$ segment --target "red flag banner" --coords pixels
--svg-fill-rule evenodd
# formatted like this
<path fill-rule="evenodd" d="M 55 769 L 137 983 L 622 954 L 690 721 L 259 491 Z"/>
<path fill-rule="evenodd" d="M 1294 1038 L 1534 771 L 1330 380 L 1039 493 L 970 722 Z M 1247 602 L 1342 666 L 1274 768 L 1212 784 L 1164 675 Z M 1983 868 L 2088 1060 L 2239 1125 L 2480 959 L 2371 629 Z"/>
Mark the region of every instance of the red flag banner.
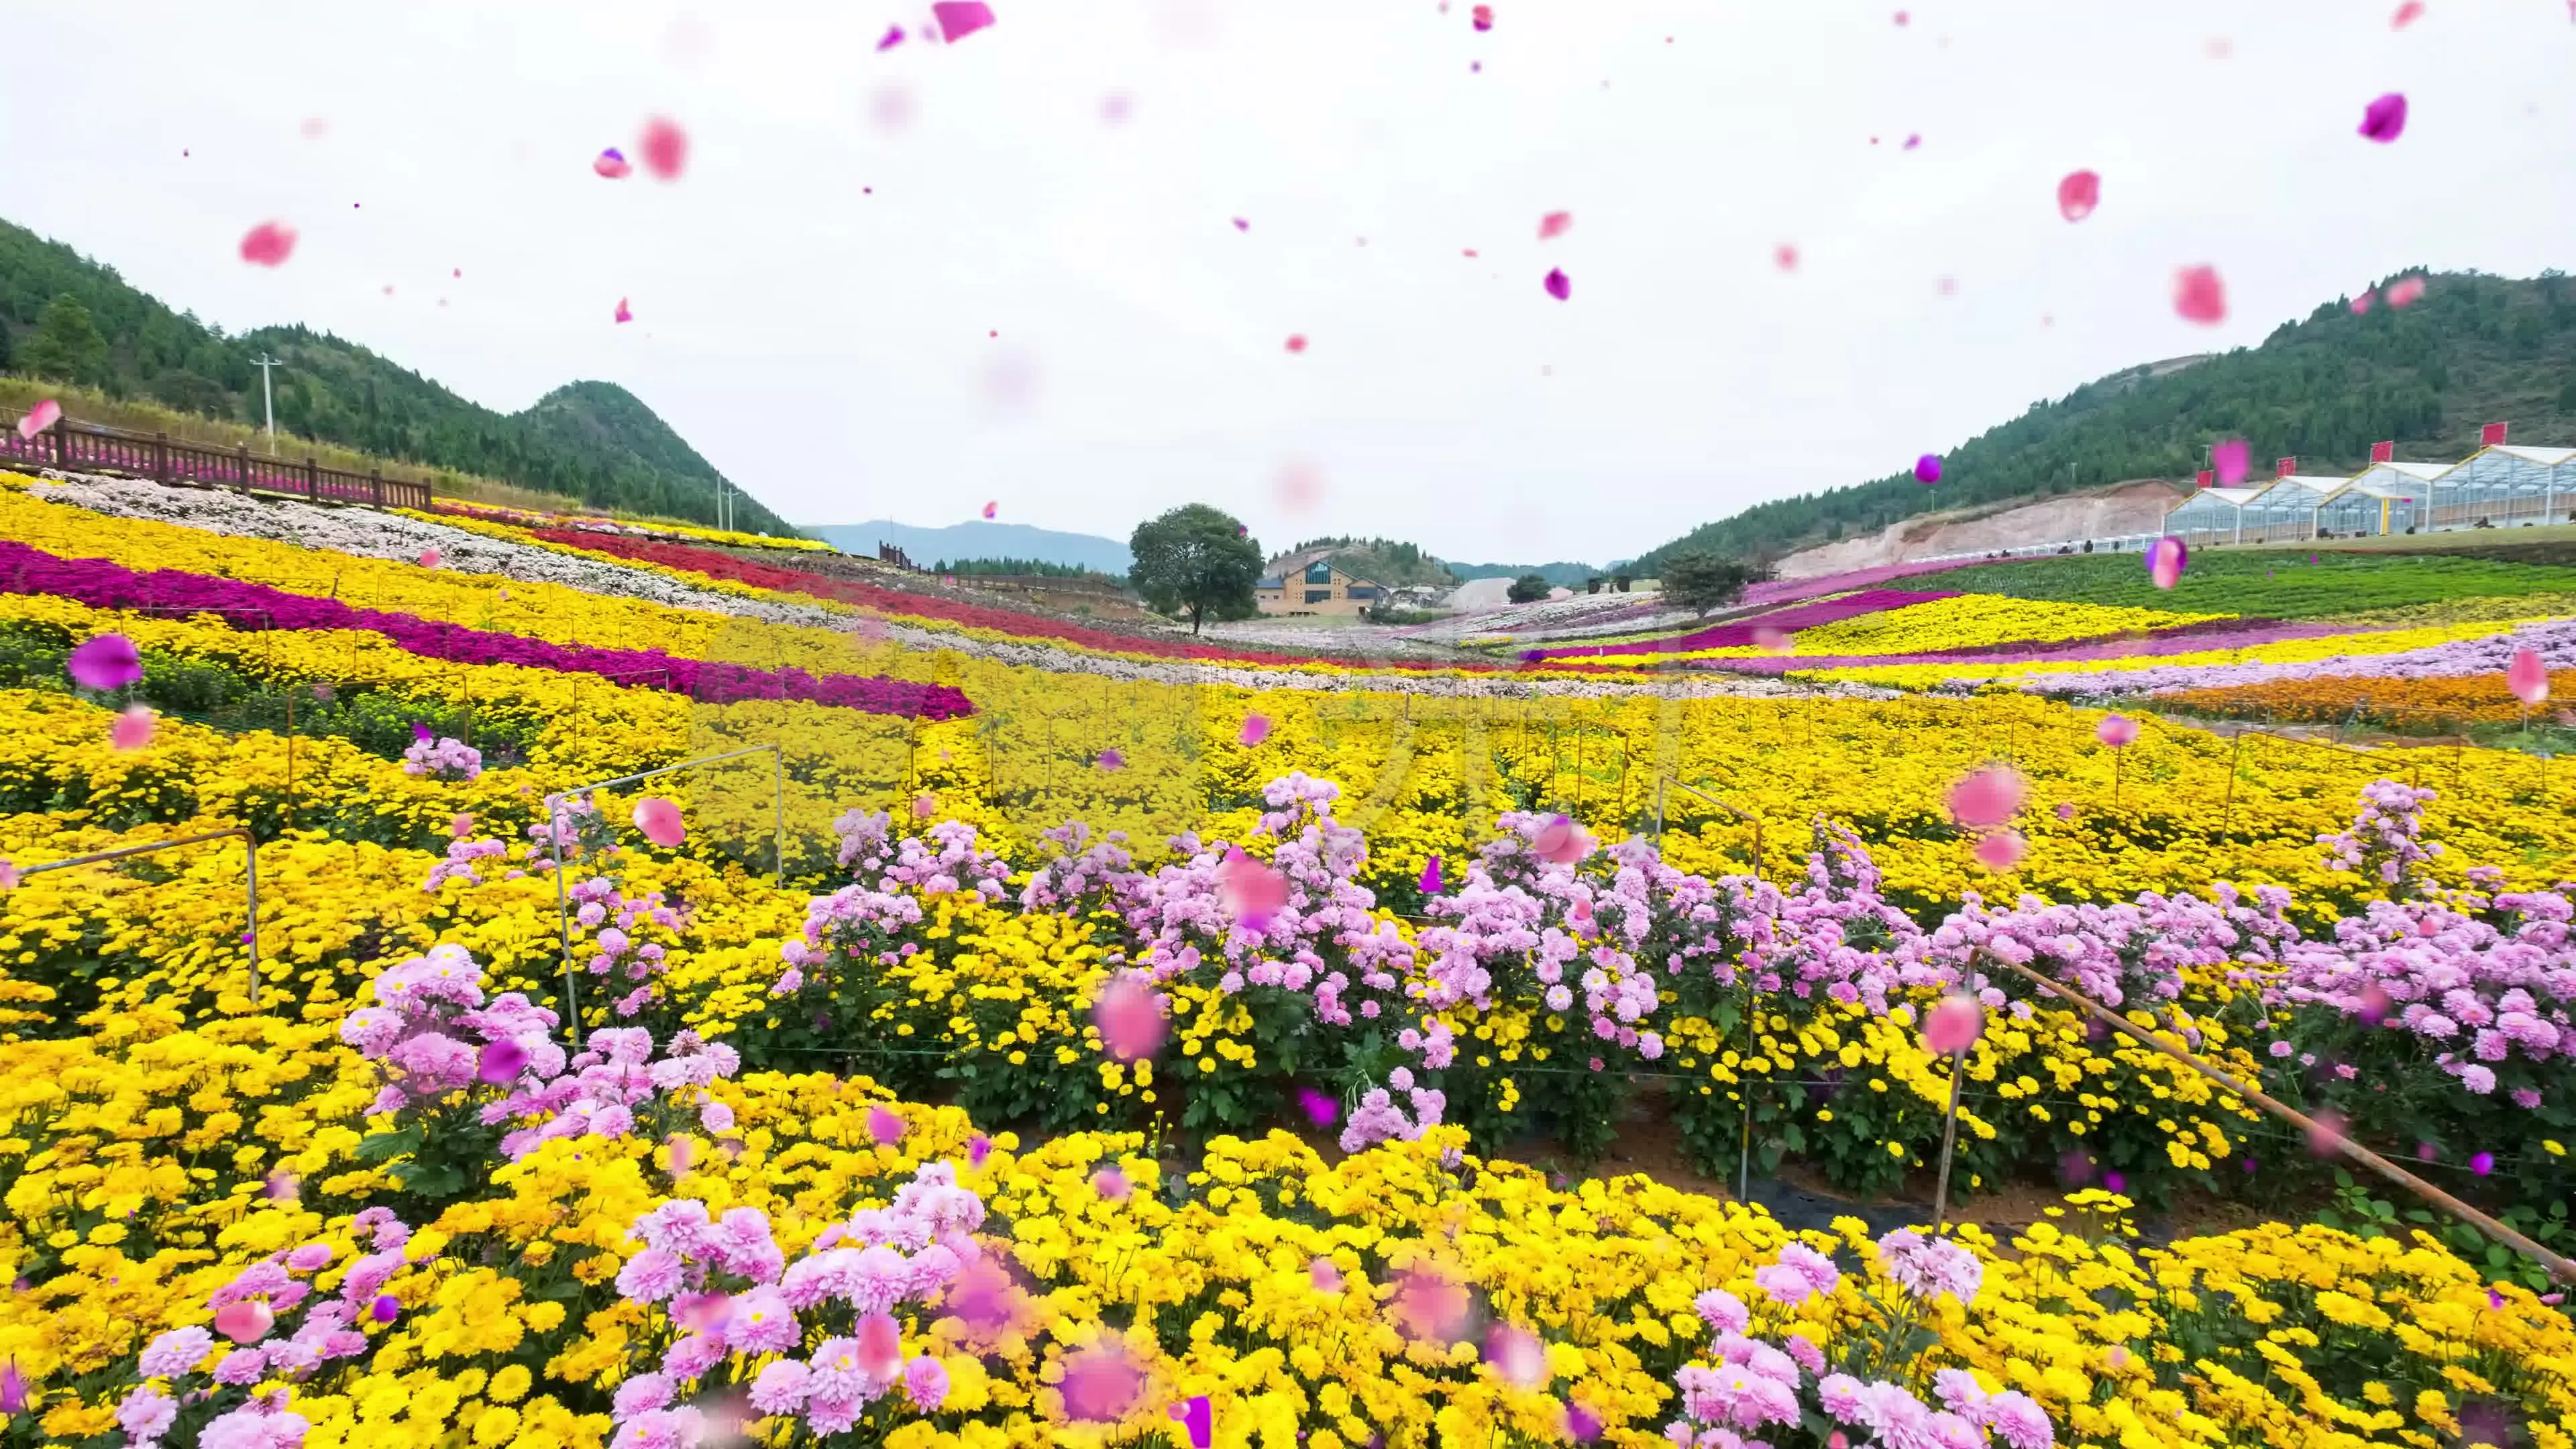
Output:
<path fill-rule="evenodd" d="M 2200 488 L 2207 488 L 2213 485 L 2214 477 L 2214 470 L 2200 470 L 2196 476 L 2196 486 Z"/>
<path fill-rule="evenodd" d="M 2371 448 L 2370 461 L 2375 464 L 2393 461 L 2393 440 L 2374 443 Z"/>
<path fill-rule="evenodd" d="M 2296 456 L 2286 456 L 2276 460 L 2276 477 L 2288 477 L 2296 472 L 2297 460 Z"/>
<path fill-rule="evenodd" d="M 2504 444 L 2507 436 L 2508 422 L 2491 422 L 2482 427 L 2481 442 L 2482 446 L 2495 446 Z"/>

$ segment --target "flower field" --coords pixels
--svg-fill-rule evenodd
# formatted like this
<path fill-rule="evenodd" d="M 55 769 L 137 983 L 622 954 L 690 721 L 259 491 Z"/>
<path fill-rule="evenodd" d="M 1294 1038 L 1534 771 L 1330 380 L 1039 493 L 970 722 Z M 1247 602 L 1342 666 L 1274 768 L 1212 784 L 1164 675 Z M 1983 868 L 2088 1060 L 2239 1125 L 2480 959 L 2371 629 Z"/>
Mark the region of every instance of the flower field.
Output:
<path fill-rule="evenodd" d="M 2335 1140 L 2366 1145 L 2565 1252 L 2576 1139 L 2576 781 L 2537 752 L 2341 747 L 2109 715 L 2034 667 L 1973 693 L 1947 662 L 1854 688 L 1839 661 L 2158 642 L 2258 618 L 2290 632 L 2229 659 L 2105 653 L 2119 674 L 2374 659 L 2481 709 L 2521 638 L 2575 668 L 2545 602 L 2468 623 L 2351 614 L 2558 596 L 2555 578 L 2495 564 L 2356 585 L 2342 611 L 2052 588 L 2054 562 L 1943 571 L 1940 594 L 1821 594 L 1788 653 L 1739 658 L 1729 625 L 1628 655 L 1798 667 L 1802 691 L 1706 669 L 1363 671 L 1213 652 L 1198 675 L 1147 651 L 734 557 L 738 537 L 196 501 L 81 480 L 0 492 L 0 1296 L 0 1445 L 1178 1445 L 1324 1449 L 1574 1443 L 1906 1449 L 2576 1442 L 2576 1326 L 2542 1262 L 2336 1179 Z M 1700 1175 L 1791 1177 L 1856 1204 L 1822 1229 L 1668 1182 L 1580 1170 L 1636 1122 L 1665 1126 Z M 2325 1124 L 2302 1132 L 2043 986 L 2060 985 Z M 1950 1205 L 2042 1201 L 2015 1221 L 1931 1222 L 1944 1160 Z M 178 839 L 172 850 L 52 868 L 81 855 Z M 1919 1227 L 1867 1226 L 1892 1201 Z"/>

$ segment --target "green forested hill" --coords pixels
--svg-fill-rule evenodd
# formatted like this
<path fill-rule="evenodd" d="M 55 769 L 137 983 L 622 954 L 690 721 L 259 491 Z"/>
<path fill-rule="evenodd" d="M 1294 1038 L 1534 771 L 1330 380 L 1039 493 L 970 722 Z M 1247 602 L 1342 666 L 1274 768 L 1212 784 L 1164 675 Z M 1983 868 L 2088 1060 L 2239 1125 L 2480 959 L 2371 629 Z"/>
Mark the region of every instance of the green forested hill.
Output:
<path fill-rule="evenodd" d="M 1980 435 L 1945 455 L 1938 487 L 1924 487 L 1907 472 L 1847 487 L 1765 503 L 1698 528 L 1637 560 L 1635 570 L 1650 574 L 1666 555 L 1686 549 L 1769 558 L 1933 510 L 2032 499 L 2137 477 L 2188 480 L 2203 466 L 2206 445 L 2238 436 L 2249 441 L 2257 475 L 2268 477 L 2272 458 L 2294 454 L 2305 473 L 2357 472 L 2374 441 L 2394 439 L 2399 458 L 2456 459 L 2475 450 L 2481 423 L 2509 419 L 2514 442 L 2576 446 L 2576 284 L 2554 270 L 2530 281 L 2469 274 L 2433 274 L 2420 301 L 2401 311 L 2380 305 L 2359 316 L 2340 298 L 2277 330 L 2259 346 L 2188 362 L 2145 365 L 2095 381 Z"/>
<path fill-rule="evenodd" d="M 505 415 L 480 406 L 355 344 L 298 326 L 268 327 L 229 337 L 135 289 L 112 269 L 16 226 L 0 221 L 0 362 L 7 370 L 100 389 L 113 397 L 148 398 L 184 412 L 252 423 L 261 421 L 260 372 L 250 361 L 264 350 L 286 362 L 275 374 L 277 423 L 280 429 L 398 461 L 474 473 L 600 507 L 713 523 L 720 474 L 641 402 L 615 384 L 585 380 L 558 388 L 521 413 Z M 746 530 L 792 535 L 785 521 L 737 489 L 733 522 Z"/>

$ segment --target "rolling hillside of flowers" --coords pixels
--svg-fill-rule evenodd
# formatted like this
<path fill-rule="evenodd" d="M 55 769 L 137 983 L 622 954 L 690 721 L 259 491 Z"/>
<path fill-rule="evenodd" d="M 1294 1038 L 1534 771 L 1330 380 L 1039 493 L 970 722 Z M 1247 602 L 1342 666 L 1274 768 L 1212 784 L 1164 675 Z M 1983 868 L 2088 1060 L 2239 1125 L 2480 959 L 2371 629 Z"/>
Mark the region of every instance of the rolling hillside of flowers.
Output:
<path fill-rule="evenodd" d="M 372 514 L 96 478 L 0 478 L 0 1402 L 0 1444 L 114 1446 L 1216 1445 L 1324 1449 L 1586 1443 L 1787 1449 L 2576 1444 L 2576 1326 L 2547 1264 L 2341 1172 L 2342 1143 L 2366 1145 L 2564 1254 L 2576 1184 L 2576 782 L 2541 752 L 2456 743 L 2358 748 L 2190 725 L 2255 692 L 2322 716 L 2351 676 L 2523 723 L 2576 666 L 2548 581 L 2489 571 L 2466 624 L 2454 590 L 2266 621 L 2207 598 L 2094 602 L 1967 589 L 1822 591 L 1786 639 L 1745 624 L 1450 671 L 1156 649 L 739 557 L 731 539 L 572 529 L 533 515 Z M 1849 1201 L 1827 1227 L 1793 1228 L 1756 1204 L 1584 1168 L 1641 1121 L 1669 1130 L 1698 1174 L 1789 1179 Z M 2306 1114 L 2296 1130 L 2141 1037 L 2191 1055 Z M 1947 1222 L 1930 1210 L 1950 1136 Z"/>

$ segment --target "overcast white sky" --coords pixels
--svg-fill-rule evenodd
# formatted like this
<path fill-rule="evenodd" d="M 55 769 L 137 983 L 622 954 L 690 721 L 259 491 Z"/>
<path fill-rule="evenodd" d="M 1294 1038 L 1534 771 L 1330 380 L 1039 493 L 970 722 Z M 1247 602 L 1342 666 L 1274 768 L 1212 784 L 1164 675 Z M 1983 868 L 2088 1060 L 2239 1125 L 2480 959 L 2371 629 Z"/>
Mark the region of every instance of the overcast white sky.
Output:
<path fill-rule="evenodd" d="M 1237 511 L 1273 549 L 1315 533 L 1384 533 L 1468 561 L 1625 557 L 1754 501 L 1884 475 L 2119 366 L 2258 340 L 2280 322 L 2412 264 L 2523 275 L 2576 261 L 2576 32 L 2566 0 L 2441 0 L 2394 33 L 2395 0 L 1959 0 L 1895 3 L 1498 0 L 1490 34 L 1438 0 L 996 0 L 997 25 L 954 44 L 873 48 L 888 24 L 925 25 L 928 0 L 703 5 L 12 3 L 1 11 L 18 84 L 1 87 L 0 213 L 108 262 L 161 299 L 231 329 L 296 320 L 355 340 L 506 411 L 576 377 L 630 387 L 730 476 L 796 522 L 957 522 L 996 500 L 1002 519 L 1122 537 L 1152 511 L 1195 499 Z M 657 112 L 682 122 L 695 144 L 681 181 L 595 179 L 589 160 Z M 2173 315 L 2172 271 L 2202 261 L 2222 270 L 2233 310 L 2215 329 Z M 274 217 L 303 233 L 292 261 L 273 272 L 238 260 L 240 235 Z M 2368 100 L 2391 89 L 2413 101 L 2404 139 L 2381 147 L 2353 134 Z M 2055 212 L 2057 178 L 2085 166 L 2104 176 L 2101 209 L 2077 226 Z M 1300 459 L 1322 480 L 1311 504 L 1278 481 Z M 1542 243 L 1539 217 L 1561 208 L 1573 230 Z M 1573 279 L 1568 303 L 1541 290 L 1551 265 Z"/>

